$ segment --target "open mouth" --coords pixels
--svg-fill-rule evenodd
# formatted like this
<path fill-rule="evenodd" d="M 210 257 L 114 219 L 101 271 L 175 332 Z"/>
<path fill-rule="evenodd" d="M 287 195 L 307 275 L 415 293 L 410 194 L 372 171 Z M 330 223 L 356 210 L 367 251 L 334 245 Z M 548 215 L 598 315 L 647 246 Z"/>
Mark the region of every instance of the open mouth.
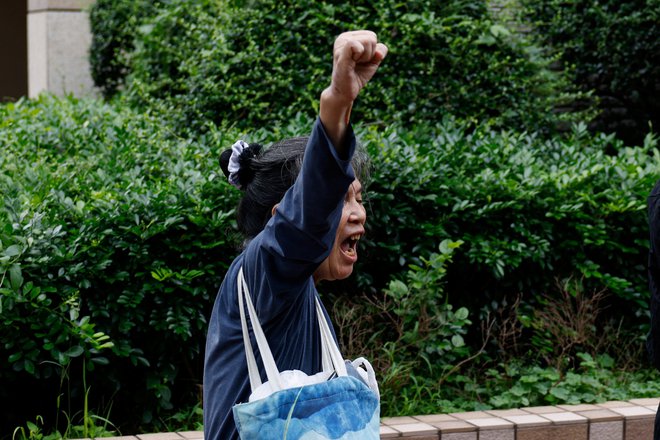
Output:
<path fill-rule="evenodd" d="M 361 237 L 361 234 L 355 234 L 350 236 L 343 241 L 340 246 L 342 252 L 348 256 L 353 258 L 357 256 L 357 245 Z"/>

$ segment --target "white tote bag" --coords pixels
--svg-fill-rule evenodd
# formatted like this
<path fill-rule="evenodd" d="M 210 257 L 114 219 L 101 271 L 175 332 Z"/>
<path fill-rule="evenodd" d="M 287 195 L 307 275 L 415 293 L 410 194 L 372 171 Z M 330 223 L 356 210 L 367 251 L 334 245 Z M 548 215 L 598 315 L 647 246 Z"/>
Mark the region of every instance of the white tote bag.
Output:
<path fill-rule="evenodd" d="M 321 339 L 322 361 L 322 371 L 310 376 L 299 370 L 279 371 L 255 311 L 241 268 L 238 275 L 238 300 L 249 376 L 252 393 L 247 403 L 239 403 L 233 407 L 234 419 L 242 440 L 266 440 L 275 439 L 304 440 L 323 439 L 362 440 L 379 439 L 380 415 L 379 392 L 373 368 L 366 359 L 360 358 L 352 362 L 344 361 L 317 299 L 316 304 Z M 250 338 L 245 311 L 246 305 L 268 381 L 262 384 Z"/>

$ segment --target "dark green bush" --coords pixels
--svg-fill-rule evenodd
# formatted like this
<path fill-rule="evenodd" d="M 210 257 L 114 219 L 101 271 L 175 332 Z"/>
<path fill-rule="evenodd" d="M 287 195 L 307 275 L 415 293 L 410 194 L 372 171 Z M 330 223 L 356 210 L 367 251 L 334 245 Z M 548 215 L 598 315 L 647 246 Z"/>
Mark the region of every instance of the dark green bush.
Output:
<path fill-rule="evenodd" d="M 369 152 L 374 165 L 367 193 L 368 231 L 362 246 L 356 280 L 327 286 L 328 291 L 377 297 L 394 277 L 401 277 L 410 264 L 423 265 L 418 258 L 430 256 L 444 239 L 462 240 L 444 279 L 450 304 L 468 305 L 472 313 L 523 293 L 525 303 L 533 306 L 537 296 L 557 295 L 557 280 L 578 279 L 587 294 L 605 289 L 611 297 L 602 319 L 623 319 L 635 335 L 642 337 L 648 303 L 646 268 L 648 245 L 648 227 L 646 217 L 646 197 L 660 176 L 660 154 L 656 153 L 657 139 L 649 134 L 641 147 L 627 147 L 610 135 L 591 135 L 584 124 L 576 125 L 564 139 L 546 140 L 534 133 L 497 132 L 448 119 L 434 126 L 403 127 L 395 124 L 387 128 L 357 125 L 358 137 Z M 296 121 L 276 133 L 279 138 L 299 134 L 308 123 Z M 272 134 L 260 133 L 256 137 L 273 139 Z"/>
<path fill-rule="evenodd" d="M 0 287 L 1 325 L 0 362 L 2 399 L 11 399 L 17 412 L 23 401 L 30 410 L 39 410 L 26 384 L 49 384 L 37 400 L 52 409 L 60 392 L 77 403 L 82 396 L 80 368 L 94 369 L 87 377 L 94 403 L 107 402 L 112 395 L 117 402 L 111 415 L 115 421 L 156 422 L 159 414 L 184 398 L 194 402 L 201 379 L 201 357 L 210 307 L 224 272 L 235 253 L 231 240 L 236 194 L 216 179 L 217 154 L 207 145 L 171 137 L 160 121 L 91 101 L 58 100 L 46 97 L 0 107 L 0 195 Z M 57 388 L 63 371 L 67 371 L 71 381 L 69 390 Z"/>
<path fill-rule="evenodd" d="M 515 293 L 540 294 L 554 290 L 555 278 L 584 277 L 587 292 L 605 288 L 628 305 L 629 314 L 620 313 L 633 319 L 647 307 L 646 262 L 647 249 L 646 196 L 660 175 L 660 156 L 654 150 L 658 143 L 650 135 L 642 148 L 628 148 L 606 135 L 590 136 L 584 125 L 576 126 L 571 136 L 564 140 L 545 141 L 532 134 L 479 130 L 467 134 L 465 126 L 448 121 L 434 127 L 372 129 L 364 130 L 360 136 L 374 159 L 373 182 L 369 188 L 370 210 L 367 256 L 363 260 L 364 285 L 380 286 L 387 282 L 385 278 L 414 261 L 416 255 L 428 255 L 442 239 L 449 238 L 465 242 L 457 252 L 448 275 L 448 290 L 452 303 L 471 304 L 471 310 Z"/>
<path fill-rule="evenodd" d="M 99 0 L 94 2 L 90 10 L 90 19 L 92 38 L 90 53 L 91 74 L 95 84 L 100 88 L 106 98 L 113 97 L 124 84 L 126 75 L 129 69 L 129 55 L 133 51 L 136 29 L 146 16 L 154 13 L 156 0 L 121 1 L 109 0 Z"/>
<path fill-rule="evenodd" d="M 205 136 L 193 141 L 174 136 L 160 119 L 93 101 L 60 100 L 46 97 L 0 106 L 0 284 L 0 346 L 1 396 L 15 403 L 2 417 L 3 433 L 34 418 L 36 410 L 47 418 L 60 392 L 76 406 L 85 394 L 80 375 L 85 367 L 93 406 L 103 409 L 113 402 L 110 418 L 127 433 L 143 422 L 153 428 L 175 403 L 195 401 L 202 370 L 201 363 L 208 313 L 227 265 L 235 255 L 233 211 L 238 193 L 218 177 L 217 150 L 232 144 L 240 133 L 211 126 Z M 431 359 L 433 374 L 447 370 L 468 352 L 458 337 L 468 334 L 464 310 L 447 305 L 468 306 L 473 323 L 479 310 L 514 293 L 548 294 L 555 278 L 582 274 L 586 287 L 607 287 L 621 306 L 614 310 L 630 318 L 645 314 L 646 195 L 660 174 L 660 158 L 652 137 L 640 148 L 626 148 L 608 136 L 591 136 L 580 125 L 569 139 L 545 142 L 535 135 L 492 131 L 448 120 L 431 127 L 358 126 L 358 134 L 374 160 L 373 180 L 369 189 L 369 234 L 362 249 L 358 280 L 326 285 L 324 294 L 352 292 L 355 304 L 385 295 L 396 307 L 403 334 L 361 332 L 362 344 L 402 349 L 404 361 L 418 362 L 399 371 L 425 371 L 424 358 Z M 256 130 L 247 139 L 266 141 L 307 133 L 312 120 L 301 116 L 273 130 Z M 414 328 L 414 310 L 435 310 L 450 325 L 431 331 Z M 463 241 L 449 266 L 436 249 L 446 238 Z M 387 358 L 376 360 L 391 377 L 391 389 L 403 389 Z M 444 305 L 431 302 L 433 288 L 446 293 Z M 352 315 L 364 323 L 367 307 Z M 59 381 L 64 370 L 69 383 L 62 389 Z M 386 323 L 387 312 L 372 322 Z M 415 301 L 408 301 L 406 292 L 416 292 Z M 43 407 L 34 408 L 36 393 Z"/>
<path fill-rule="evenodd" d="M 538 38 L 545 44 L 562 54 L 561 61 L 566 68 L 573 73 L 574 81 L 584 90 L 593 90 L 599 98 L 601 113 L 591 126 L 594 130 L 613 133 L 630 144 L 640 143 L 649 129 L 649 122 L 657 129 L 660 124 L 660 0 L 607 0 L 596 2 L 585 0 L 566 1 L 562 0 L 523 0 L 529 18 L 537 31 Z"/>
<path fill-rule="evenodd" d="M 372 360 L 379 381 L 382 411 L 385 416 L 396 416 L 404 404 L 399 397 L 413 386 L 417 378 L 425 378 L 439 386 L 459 362 L 465 362 L 470 354 L 470 349 L 465 343 L 464 338 L 471 323 L 468 310 L 464 307 L 456 309 L 447 301 L 444 279 L 449 269 L 453 252 L 463 243 L 444 240 L 438 247 L 438 251 L 420 259 L 420 265 L 414 265 L 398 279 L 392 280 L 384 290 L 382 295 L 368 301 L 363 297 L 346 295 L 336 297 L 331 301 L 333 315 L 338 322 L 337 331 L 345 353 L 350 358 L 364 356 Z"/>
<path fill-rule="evenodd" d="M 486 314 L 514 301 L 520 293 L 523 302 L 514 325 L 521 326 L 520 320 L 544 299 L 562 299 L 556 287 L 557 280 L 578 279 L 586 296 L 604 289 L 610 296 L 591 312 L 600 314 L 591 332 L 597 334 L 622 324 L 634 352 L 638 354 L 648 320 L 646 197 L 660 175 L 660 156 L 655 138 L 648 136 L 643 147 L 625 147 L 611 136 L 591 136 L 584 125 L 576 126 L 567 139 L 546 141 L 533 134 L 481 130 L 466 132 L 467 126 L 449 120 L 434 127 L 362 128 L 358 134 L 373 160 L 372 180 L 367 192 L 368 209 L 367 234 L 360 256 L 357 285 L 342 286 L 352 294 L 333 296 L 340 335 L 350 354 L 373 352 L 385 390 L 397 398 L 384 397 L 384 410 L 389 415 L 474 409 L 520 405 L 499 381 L 490 388 L 482 379 L 487 365 L 497 370 L 501 360 L 520 355 L 544 366 L 544 343 L 557 343 L 546 336 L 543 326 L 530 325 L 525 336 L 518 336 L 519 352 L 501 355 L 490 341 L 484 353 L 478 354 Z M 574 403 L 577 397 L 565 394 L 569 389 L 590 400 L 604 385 L 578 375 L 580 350 L 588 350 L 599 342 L 589 340 L 590 346 L 577 345 L 546 369 L 537 368 L 543 375 L 562 376 L 555 363 L 572 373 L 565 383 L 558 384 L 548 397 L 534 387 L 522 395 L 530 404 Z M 428 258 L 445 238 L 460 240 L 464 243 L 453 251 L 453 262 L 429 269 Z M 457 336 L 464 336 L 476 360 L 434 335 L 449 328 Z M 464 334 L 459 315 L 441 309 L 449 304 L 470 309 L 471 335 Z M 599 347 L 618 359 L 620 341 Z M 438 315 L 445 328 L 425 318 Z M 617 381 L 618 376 L 607 373 L 603 382 Z M 551 389 L 544 377 L 539 377 L 539 387 Z M 401 280 L 381 289 L 392 276 Z M 394 301 L 411 293 L 416 298 L 398 302 Z M 422 288 L 413 288 L 415 279 L 423 279 Z M 437 301 L 430 305 L 424 301 L 433 295 Z M 411 264 L 413 268 L 406 275 L 400 272 Z"/>
<path fill-rule="evenodd" d="M 209 122 L 235 124 L 245 127 L 271 127 L 285 121 L 298 111 L 312 116 L 320 92 L 328 85 L 331 68 L 331 49 L 334 38 L 342 31 L 359 28 L 373 29 L 390 47 L 389 57 L 356 106 L 355 115 L 362 121 L 398 120 L 403 123 L 440 120 L 446 113 L 475 122 L 548 130 L 562 116 L 552 111 L 556 104 L 571 98 L 561 78 L 547 69 L 548 60 L 540 58 L 537 51 L 518 36 L 492 21 L 484 1 L 476 0 L 386 2 L 250 1 L 228 1 L 198 0 L 194 2 L 176 0 L 160 4 L 155 13 L 146 13 L 138 26 L 131 26 L 136 49 L 127 57 L 115 55 L 119 63 L 128 60 L 128 94 L 134 104 L 157 109 L 181 128 L 204 129 Z M 113 28 L 105 9 L 123 10 L 122 1 L 97 5 L 96 29 Z M 97 68 L 116 63 L 113 59 L 97 56 L 92 58 Z M 108 31 L 97 38 L 105 42 Z M 120 35 L 126 27 L 120 24 Z"/>
<path fill-rule="evenodd" d="M 466 125 L 448 121 L 434 127 L 363 129 L 359 135 L 373 159 L 372 182 L 368 189 L 368 231 L 357 272 L 358 286 L 343 286 L 353 294 L 335 296 L 335 311 L 343 341 L 352 353 L 379 351 L 375 357 L 385 389 L 397 397 L 385 396 L 383 407 L 387 415 L 510 407 L 525 404 L 572 403 L 606 398 L 601 388 L 610 387 L 608 397 L 629 396 L 628 380 L 603 370 L 583 372 L 579 358 L 598 344 L 599 353 L 611 353 L 617 365 L 639 365 L 643 338 L 648 321 L 646 197 L 660 175 L 660 160 L 656 139 L 649 135 L 641 148 L 628 148 L 611 136 L 588 134 L 585 125 L 576 126 L 568 139 L 547 141 L 533 134 L 476 130 L 468 134 Z M 520 294 L 523 306 L 507 325 L 521 328 L 523 316 L 552 297 L 561 302 L 556 282 L 572 278 L 579 281 L 586 297 L 603 290 L 609 295 L 590 311 L 599 317 L 571 325 L 595 325 L 590 334 L 613 333 L 626 336 L 626 345 L 614 338 L 594 340 L 568 347 L 547 369 L 537 367 L 539 387 L 523 391 L 520 400 L 513 399 L 522 385 L 507 393 L 516 382 L 482 381 L 487 367 L 501 372 L 500 362 L 522 355 L 536 365 L 546 365 L 545 344 L 557 344 L 557 340 L 547 335 L 544 326 L 529 325 L 524 335 L 517 336 L 518 350 L 502 354 L 494 339 L 504 336 L 485 329 L 491 325 L 506 325 L 492 313 L 513 303 Z M 464 242 L 453 253 L 452 263 L 429 270 L 428 257 L 446 237 Z M 456 336 L 465 336 L 471 356 L 430 335 L 449 329 Z M 448 304 L 470 309 L 471 335 L 466 335 L 458 315 Z M 544 375 L 561 376 L 569 371 L 565 381 L 549 384 Z M 431 309 L 446 328 L 424 318 Z M 417 298 L 392 303 L 392 299 L 409 292 Z M 435 291 L 436 304 L 425 304 L 427 290 Z M 393 276 L 404 283 L 391 283 L 383 295 L 381 286 Z M 418 327 L 403 324 L 407 316 L 415 316 Z M 412 289 L 417 278 L 425 280 L 422 290 Z M 412 264 L 413 270 L 403 277 L 400 270 Z M 522 384 L 534 373 L 523 373 Z M 559 321 L 546 323 L 549 327 L 561 325 Z M 445 354 L 442 347 L 454 350 Z M 632 350 L 624 354 L 622 346 Z"/>

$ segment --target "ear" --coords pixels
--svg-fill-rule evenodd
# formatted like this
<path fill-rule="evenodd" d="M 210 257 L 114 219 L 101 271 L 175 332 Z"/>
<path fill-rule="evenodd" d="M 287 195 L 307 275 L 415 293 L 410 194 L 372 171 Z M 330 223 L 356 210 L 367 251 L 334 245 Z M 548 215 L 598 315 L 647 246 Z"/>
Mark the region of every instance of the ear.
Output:
<path fill-rule="evenodd" d="M 271 216 L 274 216 L 276 212 L 276 210 L 279 205 L 279 203 L 275 204 L 272 208 L 271 212 Z"/>

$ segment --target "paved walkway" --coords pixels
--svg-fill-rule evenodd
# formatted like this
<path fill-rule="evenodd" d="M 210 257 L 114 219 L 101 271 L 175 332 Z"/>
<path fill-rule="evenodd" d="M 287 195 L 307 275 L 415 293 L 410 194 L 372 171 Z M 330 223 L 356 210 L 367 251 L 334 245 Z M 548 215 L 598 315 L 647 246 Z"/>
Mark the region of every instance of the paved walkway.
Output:
<path fill-rule="evenodd" d="M 564 405 L 522 408 L 518 409 L 481 411 L 408 417 L 383 418 L 381 425 L 381 439 L 440 440 L 651 440 L 653 436 L 653 426 L 657 408 L 660 403 L 660 398 L 623 400 L 591 405 Z M 142 434 L 133 436 L 115 437 L 126 440 L 203 440 L 203 431 L 187 431 L 185 432 Z"/>

